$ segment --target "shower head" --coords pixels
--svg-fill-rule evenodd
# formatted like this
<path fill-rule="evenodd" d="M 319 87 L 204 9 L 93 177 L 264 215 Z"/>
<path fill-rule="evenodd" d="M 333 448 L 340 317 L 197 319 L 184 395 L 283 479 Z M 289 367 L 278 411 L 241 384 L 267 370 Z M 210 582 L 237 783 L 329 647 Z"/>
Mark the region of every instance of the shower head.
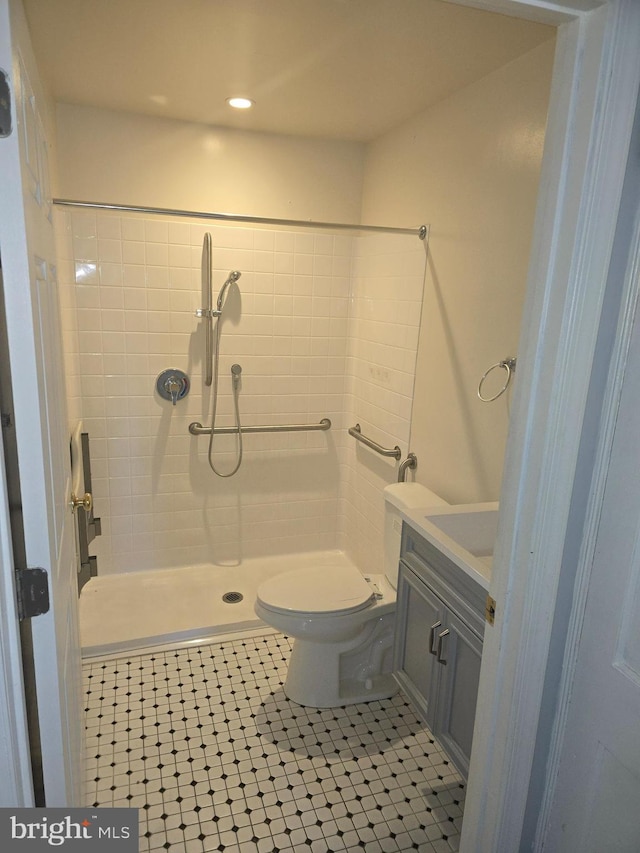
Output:
<path fill-rule="evenodd" d="M 230 285 L 237 282 L 241 275 L 240 271 L 236 270 L 230 272 L 228 277 L 219 292 L 217 300 L 216 315 L 220 317 L 226 291 Z"/>

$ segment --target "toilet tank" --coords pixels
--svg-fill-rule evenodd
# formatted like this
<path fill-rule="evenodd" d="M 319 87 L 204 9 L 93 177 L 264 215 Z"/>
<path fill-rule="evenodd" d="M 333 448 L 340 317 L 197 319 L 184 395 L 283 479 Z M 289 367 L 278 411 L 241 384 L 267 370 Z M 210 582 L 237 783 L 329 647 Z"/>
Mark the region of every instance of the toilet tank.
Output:
<path fill-rule="evenodd" d="M 400 510 L 423 508 L 447 505 L 447 502 L 425 487 L 420 484 L 411 482 L 389 484 L 384 488 L 385 512 L 384 547 L 384 571 L 387 578 L 395 589 L 397 585 L 398 569 L 400 553 L 402 520 Z"/>

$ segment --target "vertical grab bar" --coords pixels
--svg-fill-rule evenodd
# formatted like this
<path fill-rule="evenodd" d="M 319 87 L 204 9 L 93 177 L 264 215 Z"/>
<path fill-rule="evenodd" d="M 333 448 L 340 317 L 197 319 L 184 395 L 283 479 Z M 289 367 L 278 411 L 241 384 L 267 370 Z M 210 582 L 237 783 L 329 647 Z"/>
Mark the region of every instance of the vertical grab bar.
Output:
<path fill-rule="evenodd" d="M 212 280 L 212 243 L 211 234 L 207 232 L 204 238 L 203 246 L 202 269 L 202 284 L 205 300 L 205 360 L 204 381 L 206 386 L 212 386 L 212 364 L 213 358 L 212 353 L 213 313 L 212 315 L 213 303 Z"/>

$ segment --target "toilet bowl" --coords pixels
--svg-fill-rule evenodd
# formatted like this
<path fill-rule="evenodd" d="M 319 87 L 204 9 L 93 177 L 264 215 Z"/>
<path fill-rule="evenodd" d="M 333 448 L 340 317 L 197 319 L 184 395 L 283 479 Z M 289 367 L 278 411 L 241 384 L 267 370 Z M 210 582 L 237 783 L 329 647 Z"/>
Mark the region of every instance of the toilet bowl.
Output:
<path fill-rule="evenodd" d="M 334 707 L 391 697 L 398 689 L 392 674 L 392 661 L 396 595 L 402 521 L 401 510 L 442 505 L 447 503 L 418 483 L 396 483 L 385 488 L 384 573 L 364 575 L 354 566 L 338 567 L 319 564 L 310 568 L 284 572 L 262 583 L 258 588 L 255 612 L 264 622 L 294 639 L 284 689 L 288 698 L 299 704 L 312 707 Z"/>

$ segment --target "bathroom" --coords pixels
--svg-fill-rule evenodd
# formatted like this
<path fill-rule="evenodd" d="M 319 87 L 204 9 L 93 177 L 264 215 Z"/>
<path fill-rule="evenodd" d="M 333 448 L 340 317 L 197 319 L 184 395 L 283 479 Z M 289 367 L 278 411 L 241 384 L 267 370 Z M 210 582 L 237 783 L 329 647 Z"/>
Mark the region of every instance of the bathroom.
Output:
<path fill-rule="evenodd" d="M 357 445 L 345 430 L 359 421 L 378 443 L 417 454 L 415 478 L 452 504 L 498 499 L 511 394 L 487 405 L 477 400 L 478 381 L 487 368 L 517 351 L 554 47 L 553 29 L 519 24 L 518 35 L 528 32 L 524 53 L 370 142 L 247 132 L 64 102 L 56 107 L 60 197 L 196 211 L 218 210 L 250 215 L 401 227 L 430 225 L 427 242 L 411 236 L 288 229 L 58 207 L 60 273 L 71 423 L 81 419 L 90 436 L 95 510 L 102 520 L 102 537 L 94 542 L 103 589 L 131 632 L 127 603 L 134 601 L 140 639 L 163 632 L 140 624 L 148 594 L 150 619 L 159 613 L 153 585 L 132 592 L 124 575 L 136 571 L 142 584 L 148 571 L 210 564 L 237 569 L 217 572 L 212 597 L 235 590 L 247 560 L 338 548 L 361 566 L 375 566 L 382 547 L 382 486 L 396 479 L 397 465 Z M 220 417 L 232 424 L 230 363 L 243 366 L 240 408 L 247 424 L 333 421 L 331 432 L 244 437 L 244 461 L 234 478 L 216 478 L 206 464 L 207 437 L 190 437 L 187 424 L 209 418 L 211 395 L 202 382 L 203 324 L 193 316 L 201 304 L 200 271 L 202 238 L 212 232 L 215 292 L 233 268 L 244 275 L 231 290 L 221 333 Z M 174 408 L 154 393 L 155 376 L 171 366 L 186 370 L 192 380 L 189 395 Z M 84 645 L 99 647 L 119 640 L 87 605 L 84 617 L 96 636 Z M 221 436 L 214 447 L 223 468 L 232 466 L 235 439 Z M 246 608 L 220 608 L 222 623 L 250 620 L 250 603 Z M 174 575 L 183 601 L 187 600 L 183 575 Z M 141 150 L 148 152 L 146 170 L 136 167 Z M 86 588 L 87 599 L 98 596 L 96 585 Z M 490 378 L 500 387 L 501 371 Z"/>
<path fill-rule="evenodd" d="M 55 212 L 71 422 L 81 419 L 91 438 L 95 510 L 102 518 L 103 536 L 95 542 L 100 580 L 202 564 L 206 554 L 221 577 L 220 593 L 235 589 L 240 570 L 253 560 L 321 551 L 343 551 L 366 572 L 382 550 L 382 487 L 396 479 L 398 466 L 357 445 L 346 431 L 357 421 L 382 444 L 417 454 L 415 479 L 452 504 L 498 500 L 509 414 L 509 393 L 488 406 L 477 400 L 478 381 L 488 367 L 517 352 L 554 50 L 554 30 L 520 22 L 522 40 L 493 36 L 514 52 L 412 117 L 369 140 L 323 139 L 232 129 L 84 104 L 59 103 L 56 108 L 57 197 L 194 211 L 221 210 L 254 216 L 401 227 L 429 225 L 428 246 L 416 236 L 226 224 L 189 219 L 58 207 Z M 233 268 L 243 272 L 237 288 L 230 290 L 222 336 L 221 375 L 226 383 L 231 362 L 243 365 L 241 407 L 248 423 L 332 420 L 332 432 L 270 437 L 246 436 L 244 466 L 224 485 L 207 467 L 205 439 L 188 435 L 189 422 L 206 418 L 212 399 L 202 385 L 203 329 L 194 315 L 201 302 L 200 252 L 205 232 L 213 234 L 215 291 Z M 189 397 L 173 407 L 153 394 L 156 374 L 170 366 L 186 370 L 193 380 Z M 234 441 L 219 449 L 221 466 L 233 464 Z M 163 636 L 154 627 L 137 638 L 159 642 Z M 220 403 L 229 416 L 231 400 L 228 384 Z M 103 637 L 87 646 L 109 646 Z"/>

